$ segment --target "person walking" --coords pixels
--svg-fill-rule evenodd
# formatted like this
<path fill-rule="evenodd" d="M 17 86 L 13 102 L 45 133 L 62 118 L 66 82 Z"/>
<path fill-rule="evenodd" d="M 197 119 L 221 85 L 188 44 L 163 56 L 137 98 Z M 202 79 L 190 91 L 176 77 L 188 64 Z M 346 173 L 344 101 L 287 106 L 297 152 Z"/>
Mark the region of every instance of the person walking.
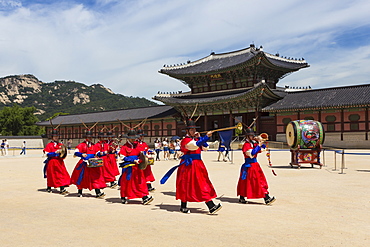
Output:
<path fill-rule="evenodd" d="M 59 138 L 59 132 L 55 129 L 50 133 L 52 141 L 47 144 L 43 151 L 46 154 L 47 158 L 45 162 L 44 171 L 44 178 L 47 178 L 47 192 L 50 193 L 53 186 L 55 188 L 60 188 L 60 194 L 65 195 L 70 193 L 64 188 L 70 186 L 70 176 L 65 166 L 64 159 L 66 157 L 66 153 L 62 154 L 62 143 L 58 142 Z"/>
<path fill-rule="evenodd" d="M 71 177 L 71 184 L 75 184 L 78 189 L 78 197 L 82 197 L 83 189 L 89 189 L 90 191 L 94 189 L 96 194 L 96 198 L 103 198 L 106 194 L 100 190 L 106 187 L 105 179 L 104 179 L 102 166 L 92 167 L 87 167 L 88 160 L 95 157 L 100 155 L 100 151 L 97 144 L 92 143 L 93 133 L 90 129 L 85 134 L 85 141 L 77 145 L 73 156 L 80 157 L 80 158 L 73 171 Z"/>
<path fill-rule="evenodd" d="M 119 153 L 122 157 L 123 162 L 119 165 L 122 167 L 122 172 L 121 176 L 119 180 L 121 200 L 122 204 L 127 204 L 129 199 L 142 198 L 143 205 L 146 205 L 153 201 L 153 197 L 149 196 L 149 192 L 146 183 L 146 179 L 143 171 L 137 165 L 142 162 L 139 157 L 141 151 L 137 144 L 136 139 L 139 138 L 135 130 L 129 130 L 127 134 L 122 136 L 128 139 L 125 144 L 121 148 Z"/>
<path fill-rule="evenodd" d="M 7 139 L 4 140 L 5 146 L 4 145 L 5 152 L 6 157 L 8 154 L 9 143 L 8 143 Z"/>
<path fill-rule="evenodd" d="M 22 154 L 26 155 L 26 141 L 23 141 L 22 145 L 21 149 L 22 147 L 22 150 L 20 154 L 21 156 Z"/>
<path fill-rule="evenodd" d="M 169 143 L 167 138 L 165 138 L 162 142 L 163 151 L 164 155 L 164 160 L 169 160 Z"/>
<path fill-rule="evenodd" d="M 156 155 L 156 159 L 154 160 L 159 161 L 160 161 L 160 156 L 161 146 L 161 142 L 157 137 L 154 142 L 154 146 Z"/>
<path fill-rule="evenodd" d="M 242 151 L 245 159 L 245 163 L 241 167 L 239 179 L 237 187 L 237 195 L 240 196 L 239 201 L 240 203 L 245 204 L 248 202 L 244 198 L 255 199 L 264 198 L 265 204 L 270 205 L 276 200 L 275 197 L 271 197 L 269 194 L 267 181 L 263 172 L 257 160 L 258 153 L 261 153 L 261 150 L 266 147 L 263 142 L 263 139 L 259 137 L 255 138 L 255 134 L 251 128 L 246 129 L 246 141 L 243 146 Z"/>
<path fill-rule="evenodd" d="M 178 167 L 176 182 L 176 199 L 181 200 L 180 212 L 185 213 L 190 213 L 190 211 L 187 207 L 187 202 L 205 202 L 209 210 L 209 214 L 215 214 L 222 208 L 221 204 L 215 205 L 213 199 L 217 197 L 215 190 L 208 176 L 207 170 L 201 158 L 201 152 L 209 138 L 213 133 L 213 131 L 208 131 L 206 135 L 202 137 L 200 135 L 196 130 L 195 122 L 189 119 L 186 123 L 186 131 L 187 133 L 185 137 L 181 142 L 181 150 L 184 154 L 181 158 L 180 164 L 172 168 L 165 174 L 161 180 L 161 184 L 164 184 L 174 171 Z"/>

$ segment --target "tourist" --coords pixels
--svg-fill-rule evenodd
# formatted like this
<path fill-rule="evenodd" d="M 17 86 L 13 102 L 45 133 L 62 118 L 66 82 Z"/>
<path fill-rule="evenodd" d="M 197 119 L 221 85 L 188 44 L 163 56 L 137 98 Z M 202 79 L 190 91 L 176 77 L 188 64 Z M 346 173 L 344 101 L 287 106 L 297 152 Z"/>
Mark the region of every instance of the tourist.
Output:
<path fill-rule="evenodd" d="M 240 196 L 239 202 L 244 204 L 248 202 L 244 198 L 255 199 L 264 198 L 265 203 L 268 205 L 272 204 L 275 200 L 275 197 L 270 197 L 268 190 L 268 185 L 264 174 L 257 160 L 257 154 L 261 152 L 262 148 L 266 147 L 262 138 L 258 137 L 254 137 L 255 135 L 252 129 L 248 128 L 246 131 L 246 141 L 243 146 L 242 151 L 245 159 L 245 163 L 241 167 L 240 175 L 237 187 L 237 195 Z"/>
<path fill-rule="evenodd" d="M 204 144 L 208 141 L 210 136 L 212 136 L 213 131 L 208 131 L 205 137 L 200 137 L 200 134 L 196 130 L 195 122 L 189 119 L 186 123 L 186 130 L 187 134 L 181 142 L 181 150 L 184 154 L 181 158 L 180 164 L 174 167 L 167 172 L 161 180 L 161 184 L 164 184 L 177 167 L 178 169 L 176 183 L 176 199 L 181 200 L 180 212 L 185 213 L 190 213 L 190 211 L 187 207 L 187 202 L 205 202 L 209 210 L 210 214 L 214 214 L 222 208 L 221 204 L 215 205 L 212 199 L 217 197 L 215 190 L 208 176 L 207 170 L 201 158 L 201 152 L 204 147 Z"/>
<path fill-rule="evenodd" d="M 22 150 L 20 154 L 21 156 L 22 154 L 26 155 L 26 141 L 23 141 L 21 149 Z"/>
<path fill-rule="evenodd" d="M 67 144 L 68 153 L 70 154 L 70 150 L 72 149 L 72 140 L 70 139 L 68 139 Z"/>
<path fill-rule="evenodd" d="M 44 178 L 47 178 L 47 192 L 51 192 L 52 187 L 56 188 L 60 187 L 60 194 L 64 195 L 70 193 L 64 188 L 70 186 L 70 177 L 65 166 L 64 159 L 66 154 L 62 154 L 62 144 L 58 142 L 59 138 L 59 133 L 55 128 L 51 133 L 51 142 L 47 144 L 43 151 L 46 154 L 47 158 L 45 162 L 44 171 Z"/>
<path fill-rule="evenodd" d="M 171 140 L 169 143 L 169 160 L 171 157 L 171 155 L 172 153 L 175 160 L 175 149 L 174 140 Z"/>
<path fill-rule="evenodd" d="M 156 159 L 154 160 L 159 161 L 160 161 L 160 158 L 159 154 L 160 156 L 161 146 L 161 142 L 157 137 L 154 142 L 154 146 L 156 155 Z"/>
<path fill-rule="evenodd" d="M 83 189 L 89 189 L 90 191 L 94 189 L 96 194 L 96 198 L 103 198 L 106 194 L 100 190 L 106 187 L 106 184 L 103 175 L 103 170 L 102 166 L 90 167 L 87 166 L 88 160 L 96 157 L 96 155 L 99 151 L 98 146 L 93 143 L 92 144 L 93 132 L 89 130 L 85 132 L 85 141 L 77 145 L 74 155 L 81 158 L 76 165 L 72 174 L 71 179 L 71 184 L 75 184 L 78 189 L 78 197 L 82 197 Z"/>
<path fill-rule="evenodd" d="M 4 141 L 5 145 L 4 149 L 5 147 L 5 154 L 7 157 L 8 154 L 9 144 L 6 138 Z"/>
<path fill-rule="evenodd" d="M 121 148 L 119 153 L 122 157 L 123 162 L 119 165 L 122 167 L 122 172 L 121 176 L 119 180 L 121 200 L 122 204 L 127 204 L 129 199 L 142 198 L 142 204 L 146 205 L 153 201 L 153 197 L 149 195 L 148 186 L 147 188 L 144 172 L 137 166 L 143 161 L 139 159 L 140 152 L 141 152 L 137 145 L 136 139 L 140 137 L 137 134 L 135 130 L 130 130 L 127 134 L 122 136 L 128 139 L 125 144 Z"/>
<path fill-rule="evenodd" d="M 176 139 L 174 143 L 174 149 L 175 153 L 174 156 L 175 160 L 179 160 L 181 154 L 180 147 L 180 140 L 178 139 Z"/>
<path fill-rule="evenodd" d="M 162 142 L 163 151 L 164 155 L 162 156 L 164 156 L 164 160 L 169 160 L 169 145 L 168 140 L 169 139 L 165 138 L 164 139 Z"/>

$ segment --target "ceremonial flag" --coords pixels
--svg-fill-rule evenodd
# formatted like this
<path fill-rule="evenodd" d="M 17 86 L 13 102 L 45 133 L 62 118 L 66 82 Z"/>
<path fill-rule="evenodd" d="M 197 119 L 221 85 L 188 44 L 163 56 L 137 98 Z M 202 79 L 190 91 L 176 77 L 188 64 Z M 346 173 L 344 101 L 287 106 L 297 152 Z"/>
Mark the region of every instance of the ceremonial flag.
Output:
<path fill-rule="evenodd" d="M 233 130 L 226 130 L 224 131 L 220 131 L 218 132 L 221 140 L 221 144 L 222 142 L 229 151 L 231 148 L 230 146 L 232 137 L 233 135 Z"/>

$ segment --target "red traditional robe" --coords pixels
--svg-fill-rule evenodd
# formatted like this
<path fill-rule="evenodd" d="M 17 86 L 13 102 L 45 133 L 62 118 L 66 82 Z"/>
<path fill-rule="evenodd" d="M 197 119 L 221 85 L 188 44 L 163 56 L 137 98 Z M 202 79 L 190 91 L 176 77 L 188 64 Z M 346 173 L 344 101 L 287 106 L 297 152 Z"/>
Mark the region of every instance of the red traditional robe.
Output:
<path fill-rule="evenodd" d="M 46 168 L 47 186 L 56 188 L 61 186 L 65 186 L 65 187 L 70 185 L 70 176 L 66 169 L 63 159 L 57 156 L 55 157 L 49 157 L 46 166 Z M 59 149 L 60 149 L 63 144 L 57 142 L 51 141 L 53 142 L 48 143 L 44 149 L 43 150 L 46 155 L 49 153 L 54 153 Z"/>
<path fill-rule="evenodd" d="M 95 167 L 91 168 L 87 167 L 87 161 L 81 158 L 76 165 L 72 174 L 71 180 L 71 184 L 75 184 L 78 189 L 90 189 L 88 190 L 97 189 L 101 189 L 107 187 L 103 175 L 103 167 Z M 96 154 L 99 150 L 98 146 L 88 142 L 81 142 L 76 148 L 75 152 L 83 153 L 88 154 Z"/>
<path fill-rule="evenodd" d="M 103 176 L 105 180 L 105 182 L 112 182 L 116 180 L 116 176 L 120 174 L 119 173 L 118 167 L 116 161 L 116 157 L 114 153 L 112 155 L 110 147 L 109 146 L 108 142 L 104 141 L 99 141 L 96 145 L 99 151 L 106 153 L 106 155 L 102 156 L 104 164 L 103 169 Z"/>
<path fill-rule="evenodd" d="M 148 165 L 145 170 L 143 170 L 146 181 L 147 182 L 154 182 L 155 180 L 154 176 L 152 172 L 151 165 Z M 148 145 L 144 142 L 139 140 L 135 143 L 137 143 L 137 147 L 139 150 L 140 151 L 147 152 L 149 149 Z"/>
<path fill-rule="evenodd" d="M 121 197 L 124 197 L 128 199 L 141 198 L 149 194 L 143 170 L 139 169 L 138 165 L 132 161 L 138 159 L 140 152 L 136 144 L 128 141 L 120 148 L 120 154 L 125 157 L 123 158 L 124 162 L 122 172 L 119 183 L 120 185 L 120 193 Z"/>
<path fill-rule="evenodd" d="M 208 176 L 207 170 L 202 160 L 193 159 L 190 165 L 183 164 L 178 167 L 176 185 L 176 199 L 186 202 L 206 202 L 211 200 L 217 196 L 214 188 Z M 187 136 L 181 141 L 180 148 L 184 155 L 191 154 L 201 154 L 201 149 L 199 146 L 196 150 L 192 151 L 187 148 L 188 143 L 195 140 L 189 136 Z M 183 158 L 180 163 L 180 164 L 184 162 Z"/>
<path fill-rule="evenodd" d="M 264 198 L 266 193 L 268 195 L 268 185 L 264 174 L 258 162 L 250 163 L 251 166 L 247 170 L 247 175 L 246 179 L 242 180 L 242 173 L 241 171 L 237 187 L 237 195 L 252 199 Z M 250 158 L 245 152 L 254 148 L 259 144 L 253 144 L 247 141 L 243 146 L 242 151 L 245 158 Z M 261 151 L 254 155 L 254 158 L 257 158 L 257 154 Z"/>

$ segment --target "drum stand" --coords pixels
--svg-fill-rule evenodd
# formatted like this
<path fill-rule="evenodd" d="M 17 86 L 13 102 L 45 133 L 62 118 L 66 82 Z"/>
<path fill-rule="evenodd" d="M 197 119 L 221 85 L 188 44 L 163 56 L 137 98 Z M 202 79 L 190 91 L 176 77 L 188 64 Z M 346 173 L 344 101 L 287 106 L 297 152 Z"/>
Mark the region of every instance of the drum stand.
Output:
<path fill-rule="evenodd" d="M 321 170 L 323 165 L 320 160 L 321 145 L 319 148 L 311 149 L 300 149 L 299 147 L 296 149 L 290 149 L 291 155 L 291 160 L 290 167 L 297 166 L 300 168 L 302 163 L 310 163 L 312 168 L 315 165 L 319 165 Z"/>

